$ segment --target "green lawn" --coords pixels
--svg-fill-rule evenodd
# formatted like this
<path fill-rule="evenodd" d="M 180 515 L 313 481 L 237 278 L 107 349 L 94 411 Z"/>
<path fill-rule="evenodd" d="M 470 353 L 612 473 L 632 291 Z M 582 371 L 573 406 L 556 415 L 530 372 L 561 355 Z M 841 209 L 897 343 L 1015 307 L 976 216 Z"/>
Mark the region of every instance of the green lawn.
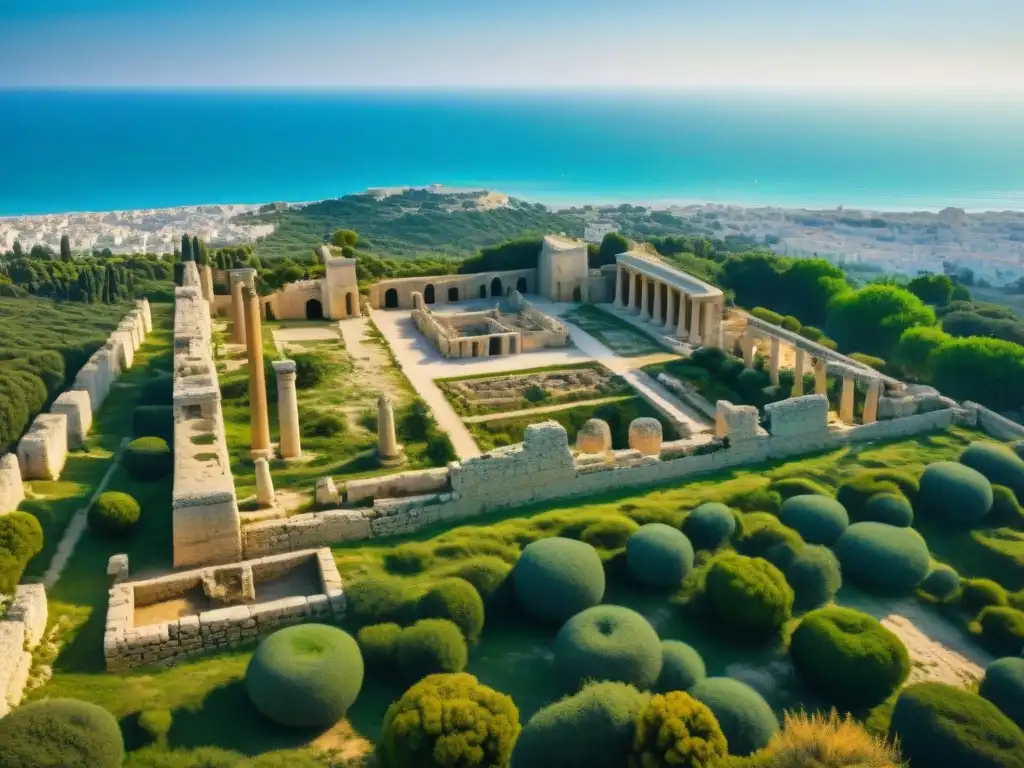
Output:
<path fill-rule="evenodd" d="M 628 322 L 593 305 L 584 304 L 575 308 L 563 316 L 565 320 L 576 325 L 603 343 L 621 357 L 636 357 L 665 352 L 652 338 Z"/>

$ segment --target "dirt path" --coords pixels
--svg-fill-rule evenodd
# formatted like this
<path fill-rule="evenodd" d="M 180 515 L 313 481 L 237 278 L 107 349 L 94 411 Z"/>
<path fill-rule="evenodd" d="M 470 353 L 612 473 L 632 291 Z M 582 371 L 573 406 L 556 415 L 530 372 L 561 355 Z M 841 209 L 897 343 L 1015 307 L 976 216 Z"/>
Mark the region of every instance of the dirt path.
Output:
<path fill-rule="evenodd" d="M 567 410 L 578 407 L 601 405 L 631 399 L 633 395 L 618 395 L 588 400 L 576 401 L 535 408 L 525 409 L 496 413 L 462 417 L 463 422 L 469 424 L 500 420 L 517 417 L 538 415 Z"/>

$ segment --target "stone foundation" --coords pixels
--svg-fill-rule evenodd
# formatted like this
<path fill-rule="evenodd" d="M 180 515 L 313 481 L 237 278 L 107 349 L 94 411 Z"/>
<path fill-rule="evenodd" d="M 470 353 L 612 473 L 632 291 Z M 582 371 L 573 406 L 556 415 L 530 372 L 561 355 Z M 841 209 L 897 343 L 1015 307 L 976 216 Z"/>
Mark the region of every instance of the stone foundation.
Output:
<path fill-rule="evenodd" d="M 0 459 L 0 515 L 15 511 L 24 498 L 24 490 L 19 463 L 15 454 L 5 454 Z"/>
<path fill-rule="evenodd" d="M 44 633 L 48 616 L 45 590 L 41 584 L 20 585 L 15 590 L 14 600 L 0 624 L 0 718 L 20 703 L 27 683 L 32 662 L 31 652 L 40 642 Z"/>
<path fill-rule="evenodd" d="M 79 448 L 83 446 L 87 435 L 91 427 L 93 413 L 88 392 L 84 390 L 68 390 L 60 395 L 51 406 L 51 413 L 62 414 L 67 418 L 67 444 L 69 448 Z"/>
<path fill-rule="evenodd" d="M 22 477 L 27 480 L 33 479 L 56 480 L 65 465 L 67 450 L 67 417 L 63 414 L 39 414 L 26 434 L 19 443 L 17 451 Z"/>

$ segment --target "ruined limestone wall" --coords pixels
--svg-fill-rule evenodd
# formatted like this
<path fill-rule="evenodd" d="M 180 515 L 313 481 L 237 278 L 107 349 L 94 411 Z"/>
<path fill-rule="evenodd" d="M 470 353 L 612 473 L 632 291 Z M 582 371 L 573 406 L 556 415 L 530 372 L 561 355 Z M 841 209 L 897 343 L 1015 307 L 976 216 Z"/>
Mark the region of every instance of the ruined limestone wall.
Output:
<path fill-rule="evenodd" d="M 67 417 L 63 414 L 39 414 L 28 431 L 18 444 L 17 453 L 23 479 L 35 479 L 54 480 L 58 478 L 66 462 L 67 448 Z"/>
<path fill-rule="evenodd" d="M 971 413 L 975 425 L 984 430 L 987 434 L 1000 440 L 1024 440 L 1024 426 L 1017 423 L 979 404 L 967 401 L 963 406 Z"/>
<path fill-rule="evenodd" d="M 380 498 L 387 498 L 439 492 L 448 488 L 449 474 L 447 468 L 435 468 L 349 481 L 346 485 L 346 495 L 348 503 L 353 503 Z"/>
<path fill-rule="evenodd" d="M 0 457 L 0 515 L 6 514 L 15 510 L 24 498 L 24 490 L 19 463 L 15 454 L 7 454 Z"/>
<path fill-rule="evenodd" d="M 68 448 L 78 448 L 83 446 L 92 423 L 92 412 L 91 403 L 88 392 L 81 390 L 68 390 L 61 394 L 54 402 L 51 407 L 51 413 L 62 414 L 66 417 L 67 437 Z"/>
<path fill-rule="evenodd" d="M 45 591 L 41 584 L 17 586 L 14 599 L 4 618 L 0 620 L 0 717 L 4 716 L 21 702 L 31 667 L 31 652 L 40 642 L 44 634 L 47 618 L 47 605 Z"/>

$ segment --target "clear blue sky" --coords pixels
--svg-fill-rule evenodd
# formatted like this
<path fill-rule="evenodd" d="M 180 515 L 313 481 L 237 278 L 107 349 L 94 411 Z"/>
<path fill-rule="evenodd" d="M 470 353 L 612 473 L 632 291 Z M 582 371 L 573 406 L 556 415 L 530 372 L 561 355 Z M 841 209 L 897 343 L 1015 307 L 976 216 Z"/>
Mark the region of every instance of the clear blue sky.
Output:
<path fill-rule="evenodd" d="M 0 0 L 0 87 L 386 87 L 747 86 L 775 88 L 985 90 L 1024 92 L 1024 0 L 861 0 L 849 3 L 829 0 L 411 0 Z"/>

